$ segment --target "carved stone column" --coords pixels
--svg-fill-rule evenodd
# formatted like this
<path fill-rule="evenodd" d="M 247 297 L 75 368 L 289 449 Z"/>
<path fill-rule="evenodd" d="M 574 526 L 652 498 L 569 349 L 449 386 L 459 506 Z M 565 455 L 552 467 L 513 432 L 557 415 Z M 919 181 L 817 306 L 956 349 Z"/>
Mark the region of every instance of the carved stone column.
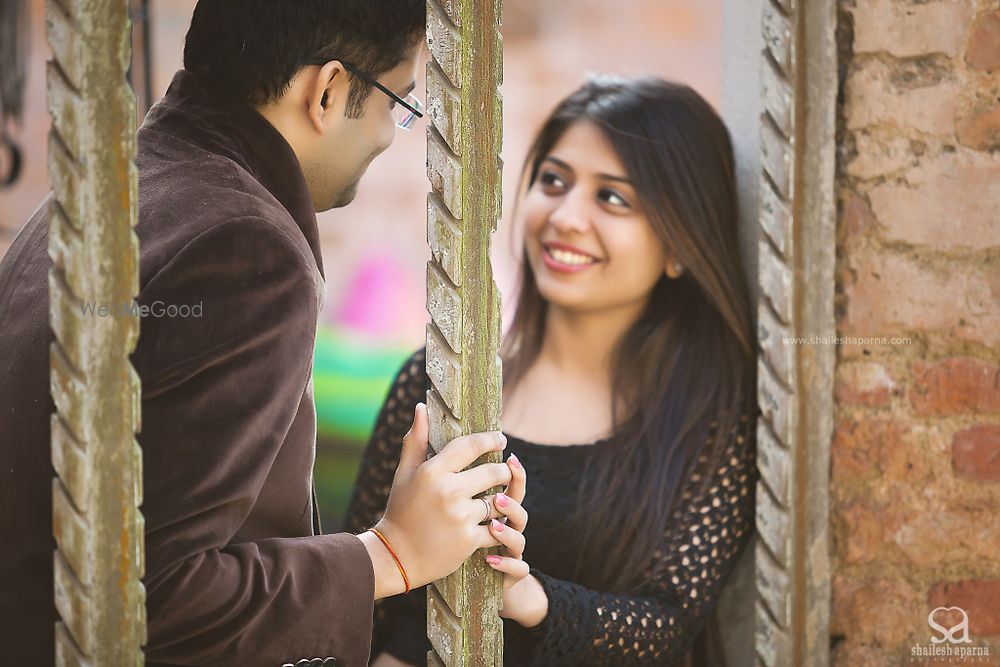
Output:
<path fill-rule="evenodd" d="M 761 350 L 758 372 L 758 396 L 763 415 L 758 427 L 760 482 L 757 491 L 757 525 L 759 533 L 756 556 L 757 601 L 756 644 L 758 663 L 769 667 L 826 665 L 829 661 L 830 568 L 828 548 L 828 504 L 830 447 L 833 413 L 833 370 L 835 357 L 834 278 L 836 209 L 833 189 L 836 148 L 835 124 L 837 79 L 835 3 L 794 0 L 763 0 L 762 27 L 765 44 L 761 65 L 761 93 L 764 112 L 761 118 L 758 269 L 759 290 L 758 333 Z"/>
<path fill-rule="evenodd" d="M 500 152 L 502 129 L 502 111 L 498 90 L 502 76 L 502 46 L 499 34 L 502 0 L 429 0 L 427 37 L 432 57 L 427 69 L 428 112 L 433 123 L 428 132 L 428 175 L 433 189 L 428 198 L 428 241 L 433 254 L 427 270 L 427 305 L 432 321 L 427 330 L 427 371 L 433 386 L 428 395 L 431 446 L 436 452 L 458 435 L 499 429 L 501 374 L 498 354 L 501 328 L 499 298 L 490 263 L 490 244 L 501 210 Z M 477 552 L 458 572 L 428 587 L 428 633 L 434 650 L 428 654 L 428 665 L 502 667 L 503 633 L 499 613 L 502 577 L 484 562 L 484 552 Z M 500 454 L 492 454 L 475 463 L 500 462 Z"/>
<path fill-rule="evenodd" d="M 135 122 L 134 97 L 125 79 L 131 50 L 127 0 L 49 0 L 46 5 L 48 37 L 54 54 L 47 71 L 48 101 L 53 124 L 49 139 L 49 173 L 55 196 L 51 205 L 49 252 L 54 264 L 50 274 L 50 323 L 56 337 L 51 349 L 51 393 L 57 409 L 51 420 L 52 463 L 58 475 L 53 481 L 53 529 L 57 546 L 54 556 L 55 603 L 61 619 L 56 626 L 56 657 L 59 665 L 142 665 L 145 639 L 145 592 L 140 580 L 144 570 L 141 452 L 134 436 L 140 421 L 140 382 L 128 358 L 138 338 L 139 317 L 127 309 L 138 290 L 138 244 L 133 229 L 136 219 Z"/>

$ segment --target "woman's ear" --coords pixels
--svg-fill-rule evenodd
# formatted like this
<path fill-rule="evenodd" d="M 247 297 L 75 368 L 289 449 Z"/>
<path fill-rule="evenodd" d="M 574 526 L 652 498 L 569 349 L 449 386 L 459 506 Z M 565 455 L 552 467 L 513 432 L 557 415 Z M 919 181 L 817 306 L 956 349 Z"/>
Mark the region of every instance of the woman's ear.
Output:
<path fill-rule="evenodd" d="M 684 272 L 684 267 L 678 260 L 672 260 L 667 263 L 665 273 L 669 279 L 678 279 Z"/>

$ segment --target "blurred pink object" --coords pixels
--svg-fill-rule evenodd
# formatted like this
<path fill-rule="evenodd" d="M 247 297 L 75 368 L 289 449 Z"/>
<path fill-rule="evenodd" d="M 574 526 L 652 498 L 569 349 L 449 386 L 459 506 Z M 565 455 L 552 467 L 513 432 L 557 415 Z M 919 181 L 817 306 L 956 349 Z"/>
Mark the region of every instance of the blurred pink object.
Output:
<path fill-rule="evenodd" d="M 424 284 L 416 280 L 403 268 L 400 259 L 383 252 L 373 251 L 361 260 L 354 274 L 347 283 L 339 309 L 335 311 L 331 323 L 361 334 L 384 340 L 398 338 L 403 331 L 422 331 L 426 316 L 423 301 Z"/>

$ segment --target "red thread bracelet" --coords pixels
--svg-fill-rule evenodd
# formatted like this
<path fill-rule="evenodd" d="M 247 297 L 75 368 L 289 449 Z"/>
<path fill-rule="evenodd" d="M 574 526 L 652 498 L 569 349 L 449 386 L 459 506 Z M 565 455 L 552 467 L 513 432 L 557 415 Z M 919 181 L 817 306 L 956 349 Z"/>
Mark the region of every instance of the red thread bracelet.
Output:
<path fill-rule="evenodd" d="M 385 537 L 374 527 L 369 529 L 370 532 L 374 533 L 387 549 L 394 560 L 404 581 L 405 589 L 405 593 L 409 593 L 411 589 L 408 577 L 402 564 L 399 558 Z"/>

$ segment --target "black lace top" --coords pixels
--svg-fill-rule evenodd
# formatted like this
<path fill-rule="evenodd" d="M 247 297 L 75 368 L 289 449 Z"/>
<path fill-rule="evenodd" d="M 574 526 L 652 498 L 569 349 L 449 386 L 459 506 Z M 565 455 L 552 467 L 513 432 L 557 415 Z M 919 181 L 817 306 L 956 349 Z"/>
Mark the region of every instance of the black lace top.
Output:
<path fill-rule="evenodd" d="M 538 627 L 528 630 L 505 618 L 505 665 L 523 667 L 667 665 L 684 656 L 715 604 L 721 588 L 752 532 L 754 517 L 755 454 L 752 419 L 744 415 L 740 432 L 733 432 L 722 466 L 712 472 L 703 494 L 683 493 L 687 509 L 674 515 L 675 523 L 654 555 L 648 583 L 630 594 L 611 593 L 587 588 L 570 580 L 578 549 L 584 548 L 573 525 L 580 466 L 599 444 L 555 446 L 533 444 L 509 435 L 507 453 L 517 454 L 528 474 L 528 488 L 524 506 L 529 513 L 524 556 L 549 597 L 548 615 Z M 402 437 L 410 427 L 415 404 L 425 400 L 429 385 L 424 368 L 425 358 L 423 349 L 407 360 L 390 390 L 363 458 L 344 529 L 358 534 L 376 523 L 384 510 L 398 460 Z M 424 666 L 430 645 L 426 637 L 426 590 L 422 588 L 376 603 L 372 658 L 385 651 L 407 662 Z M 691 477 L 697 481 L 706 472 L 702 470 Z"/>

